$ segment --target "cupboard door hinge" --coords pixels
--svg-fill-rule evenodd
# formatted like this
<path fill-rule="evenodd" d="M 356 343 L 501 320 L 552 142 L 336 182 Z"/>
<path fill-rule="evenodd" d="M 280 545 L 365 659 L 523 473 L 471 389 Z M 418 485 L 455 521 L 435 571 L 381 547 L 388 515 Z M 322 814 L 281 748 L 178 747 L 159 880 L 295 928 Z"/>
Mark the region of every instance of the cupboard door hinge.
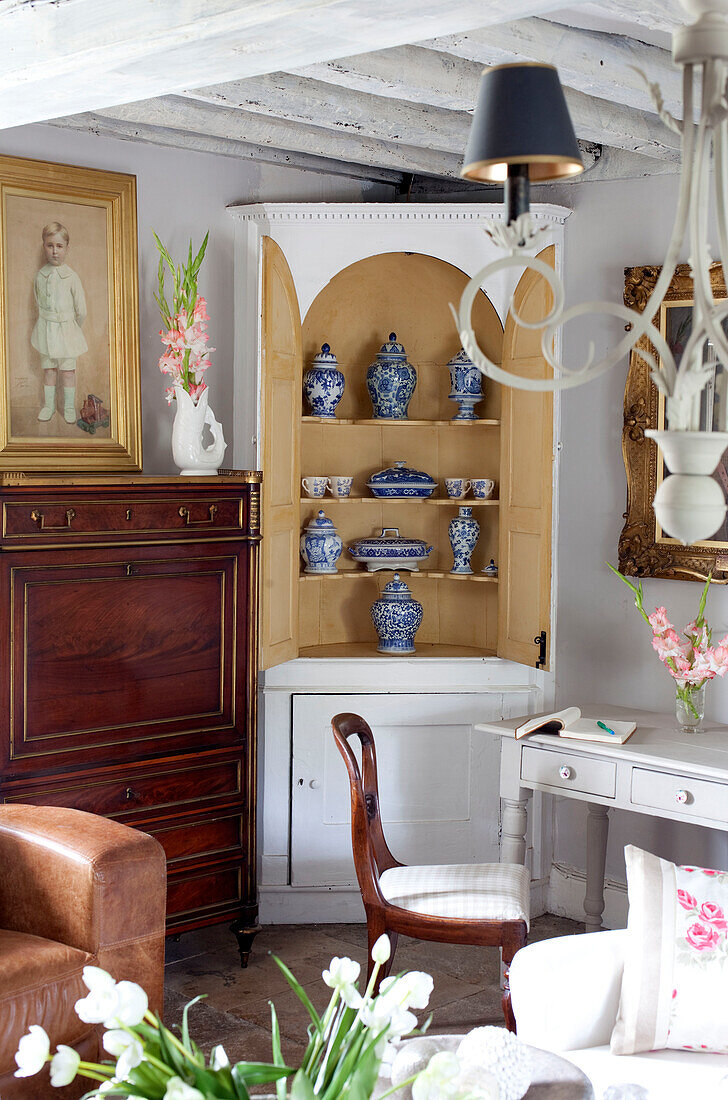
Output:
<path fill-rule="evenodd" d="M 536 669 L 545 667 L 546 661 L 546 648 L 547 638 L 546 631 L 542 630 L 534 639 L 534 644 L 539 647 L 539 654 L 535 664 Z"/>

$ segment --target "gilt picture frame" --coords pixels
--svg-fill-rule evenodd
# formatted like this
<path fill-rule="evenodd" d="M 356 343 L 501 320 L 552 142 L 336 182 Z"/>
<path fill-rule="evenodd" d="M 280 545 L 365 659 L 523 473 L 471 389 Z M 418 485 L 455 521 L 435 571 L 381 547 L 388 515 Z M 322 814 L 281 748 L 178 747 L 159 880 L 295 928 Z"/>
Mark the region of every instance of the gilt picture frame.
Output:
<path fill-rule="evenodd" d="M 728 528 L 725 524 L 711 539 L 686 547 L 663 534 L 658 525 L 652 506 L 654 494 L 664 475 L 663 462 L 655 442 L 644 437 L 647 429 L 664 427 L 664 403 L 650 377 L 650 367 L 637 352 L 642 347 L 657 352 L 644 336 L 632 351 L 624 395 L 622 446 L 627 482 L 627 503 L 618 551 L 620 572 L 628 576 L 704 581 L 711 572 L 715 583 L 728 583 Z M 688 331 L 693 300 L 693 283 L 688 264 L 678 266 L 662 305 L 657 322 L 679 360 L 679 349 Z M 624 303 L 639 312 L 644 310 L 661 271 L 660 267 L 649 265 L 625 269 Z M 716 299 L 727 297 L 726 286 L 720 263 L 714 263 L 710 270 L 711 290 Z M 728 472 L 724 457 L 716 474 L 728 496 Z M 700 416 L 705 417 L 706 397 L 704 393 L 700 399 Z M 713 418 L 713 400 L 711 396 L 709 416 Z M 728 395 L 723 393 L 724 405 Z"/>
<path fill-rule="evenodd" d="M 11 157 L 0 157 L 0 425 L 0 471 L 11 473 L 134 473 L 142 469 L 138 299 L 136 180 L 132 175 Z"/>

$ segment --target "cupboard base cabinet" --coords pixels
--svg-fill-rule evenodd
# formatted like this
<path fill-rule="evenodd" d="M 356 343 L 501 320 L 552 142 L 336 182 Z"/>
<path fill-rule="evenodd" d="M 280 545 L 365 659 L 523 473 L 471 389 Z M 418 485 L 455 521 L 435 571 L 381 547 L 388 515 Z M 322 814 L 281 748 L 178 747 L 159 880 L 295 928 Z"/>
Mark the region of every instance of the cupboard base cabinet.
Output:
<path fill-rule="evenodd" d="M 5 657 L 0 665 L 0 797 L 2 801 L 68 806 L 114 818 L 157 836 L 168 857 L 168 931 L 175 933 L 230 920 L 245 965 L 257 927 L 256 864 L 256 707 L 257 601 L 260 474 L 252 473 L 228 478 L 121 478 L 42 481 L 38 478 L 9 478 L 0 488 L 2 531 L 0 538 L 0 632 Z"/>
<path fill-rule="evenodd" d="M 553 690 L 553 498 L 557 472 L 555 395 L 501 387 L 485 378 L 475 420 L 456 419 L 448 363 L 461 349 L 449 306 L 458 303 L 468 281 L 502 254 L 482 230 L 500 208 L 478 204 L 365 204 L 267 204 L 229 208 L 236 223 L 236 399 L 266 474 L 262 495 L 261 666 L 264 670 L 264 832 L 262 864 L 267 916 L 276 919 L 345 919 L 351 869 L 343 844 L 346 782 L 337 757 L 330 758 L 326 720 L 338 711 L 356 710 L 355 697 L 372 725 L 396 793 L 410 790 L 398 744 L 422 744 L 416 787 L 461 815 L 451 794 L 469 791 L 469 824 L 438 828 L 435 809 L 427 828 L 411 807 L 394 801 L 401 858 L 417 851 L 418 836 L 442 863 L 459 851 L 473 861 L 493 856 L 498 817 L 497 763 L 477 768 L 478 737 L 470 730 L 476 715 L 549 707 Z M 552 307 L 550 289 L 541 275 L 528 270 L 518 282 L 498 273 L 475 298 L 472 317 L 479 344 L 507 370 L 533 378 L 548 376 L 538 323 Z M 434 548 L 416 572 L 402 575 L 424 612 L 412 657 L 380 656 L 370 611 L 393 572 L 369 572 L 346 551 L 355 540 L 393 530 Z M 418 378 L 404 418 L 376 418 L 367 382 L 369 368 L 385 343 L 401 345 Z M 304 396 L 304 375 L 325 344 L 336 357 L 345 388 L 332 416 L 316 416 Z M 345 547 L 333 571 L 305 571 L 298 540 L 321 508 L 333 523 Z M 373 474 L 398 463 L 429 474 L 438 484 L 430 498 L 380 499 L 367 485 Z M 454 574 L 448 529 L 461 504 L 470 505 L 480 528 L 470 574 Z M 539 256 L 560 271 L 566 208 L 536 204 L 531 211 L 543 231 Z M 496 488 L 490 499 L 449 499 L 445 478 L 492 479 Z M 352 477 L 350 496 L 310 498 L 301 479 Z M 518 315 L 534 327 L 518 327 L 508 307 L 513 294 Z M 494 558 L 498 576 L 484 570 Z"/>

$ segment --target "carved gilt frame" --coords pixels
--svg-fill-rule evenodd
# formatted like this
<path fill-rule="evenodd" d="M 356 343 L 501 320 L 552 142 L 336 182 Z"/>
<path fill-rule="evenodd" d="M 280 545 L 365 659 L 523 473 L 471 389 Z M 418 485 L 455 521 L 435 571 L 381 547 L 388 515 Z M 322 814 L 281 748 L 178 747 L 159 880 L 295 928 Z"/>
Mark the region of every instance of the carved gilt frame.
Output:
<path fill-rule="evenodd" d="M 627 480 L 627 506 L 624 515 L 625 523 L 619 539 L 619 569 L 624 575 L 704 581 L 712 570 L 714 583 L 728 583 L 728 542 L 684 546 L 673 540 L 658 538 L 652 502 L 657 487 L 660 470 L 658 449 L 654 441 L 646 439 L 644 430 L 659 427 L 660 401 L 658 392 L 651 380 L 647 363 L 633 350 L 631 355 L 624 397 L 623 455 Z M 624 303 L 639 312 L 644 310 L 660 273 L 660 267 L 650 265 L 625 269 Z M 689 264 L 678 265 L 664 302 L 692 302 L 693 286 Z M 727 292 L 720 263 L 714 263 L 710 269 L 711 288 L 715 298 L 726 298 Z M 653 349 L 647 338 L 642 337 L 636 347 Z"/>

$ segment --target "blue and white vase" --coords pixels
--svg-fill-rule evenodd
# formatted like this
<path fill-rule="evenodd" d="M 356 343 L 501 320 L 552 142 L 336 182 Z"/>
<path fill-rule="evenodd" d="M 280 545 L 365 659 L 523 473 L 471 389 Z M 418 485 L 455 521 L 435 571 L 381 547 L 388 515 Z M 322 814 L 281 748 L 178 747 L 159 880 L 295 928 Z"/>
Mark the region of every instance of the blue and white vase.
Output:
<path fill-rule="evenodd" d="M 474 365 L 465 351 L 461 349 L 447 364 L 450 373 L 451 383 L 451 391 L 448 396 L 450 400 L 457 402 L 458 410 L 451 419 L 458 421 L 479 419 L 474 412 L 474 406 L 483 400 L 482 385 L 482 374 Z"/>
<path fill-rule="evenodd" d="M 343 548 L 343 544 L 332 522 L 325 514 L 323 510 L 319 510 L 317 516 L 311 520 L 304 530 L 300 542 L 300 552 L 305 564 L 304 572 L 311 574 L 327 574 L 338 573 L 337 562 Z"/>
<path fill-rule="evenodd" d="M 460 506 L 457 516 L 452 519 L 448 526 L 448 533 L 454 560 L 453 565 L 450 572 L 456 574 L 473 574 L 470 560 L 479 536 L 480 528 L 477 520 L 472 517 L 472 506 Z"/>
<path fill-rule="evenodd" d="M 315 356 L 309 369 L 305 372 L 303 380 L 303 390 L 311 410 L 311 415 L 327 418 L 334 418 L 336 408 L 344 392 L 345 386 L 345 377 L 338 367 L 338 362 L 328 343 L 323 343 L 320 353 Z"/>
<path fill-rule="evenodd" d="M 403 346 L 396 341 L 396 334 L 392 332 L 377 354 L 376 360 L 368 367 L 366 378 L 367 385 L 373 408 L 373 418 L 378 419 L 407 419 L 408 406 L 415 389 L 417 380 L 416 370 L 407 360 L 407 355 Z"/>
<path fill-rule="evenodd" d="M 391 655 L 406 655 L 415 653 L 414 638 L 423 618 L 423 609 L 421 604 L 414 599 L 406 583 L 400 580 L 399 574 L 395 572 L 394 579 L 385 586 L 379 599 L 372 604 L 370 610 L 372 621 L 379 637 L 378 652 Z"/>

